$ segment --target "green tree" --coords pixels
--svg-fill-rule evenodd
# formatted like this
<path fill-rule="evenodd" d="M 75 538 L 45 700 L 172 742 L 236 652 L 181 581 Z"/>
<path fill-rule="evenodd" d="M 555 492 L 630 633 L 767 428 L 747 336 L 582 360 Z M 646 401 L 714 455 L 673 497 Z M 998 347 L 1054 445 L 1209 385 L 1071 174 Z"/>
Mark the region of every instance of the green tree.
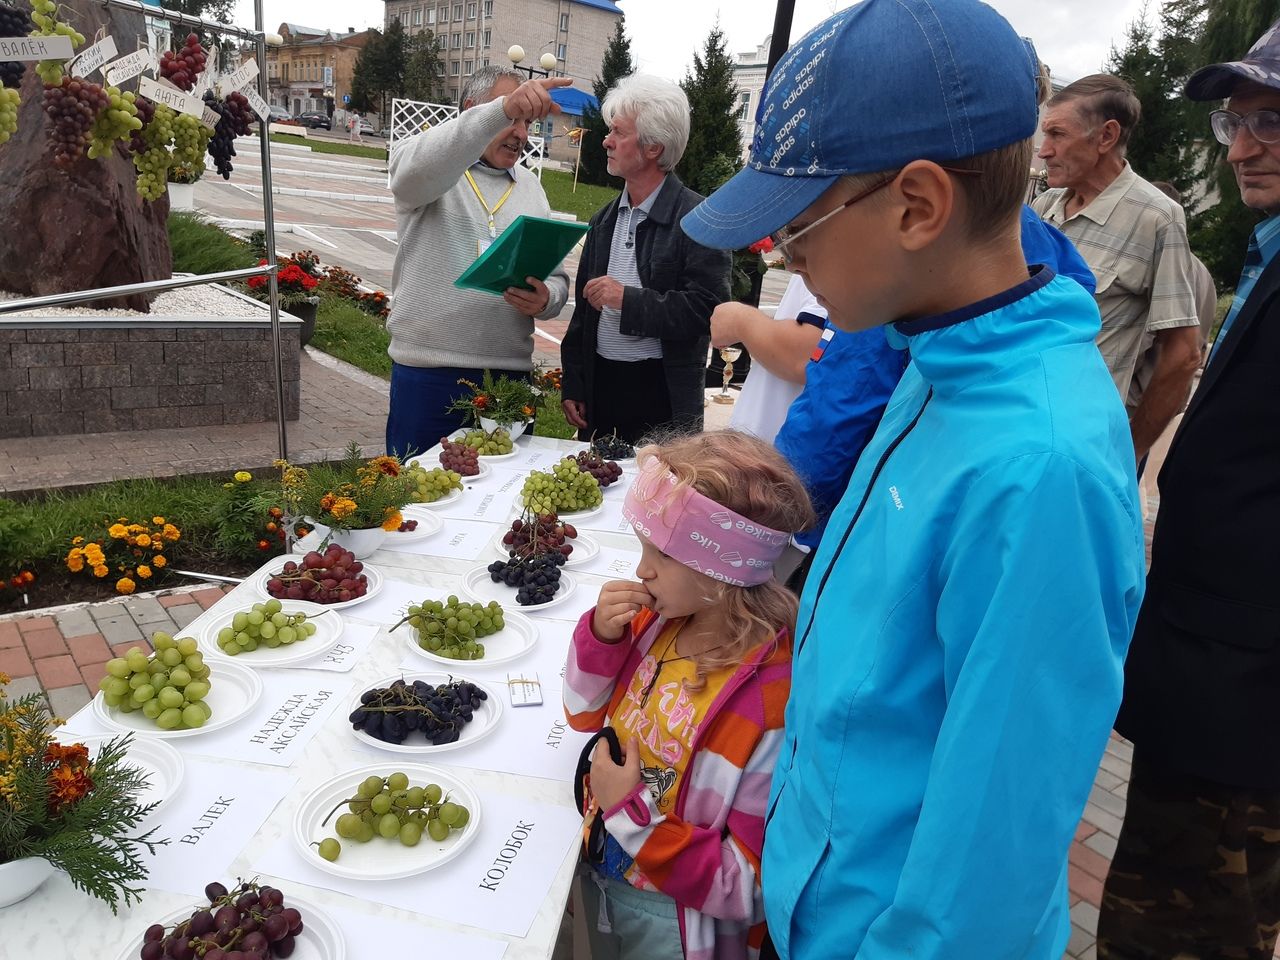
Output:
<path fill-rule="evenodd" d="M 440 52 L 442 48 L 440 39 L 428 29 L 409 38 L 406 45 L 407 54 L 404 72 L 403 95 L 409 99 L 427 102 L 440 102 L 443 98 L 443 86 L 437 66 L 441 63 Z"/>
<path fill-rule="evenodd" d="M 620 181 L 608 175 L 603 140 L 607 134 L 607 127 L 598 109 L 588 105 L 584 110 L 582 121 L 584 131 L 580 154 L 579 179 L 583 182 L 606 186 L 620 186 Z M 622 18 L 615 22 L 615 31 L 609 42 L 602 61 L 600 75 L 593 81 L 593 92 L 599 104 L 603 104 L 606 95 L 616 85 L 619 80 L 635 71 L 630 49 L 630 40 L 625 33 Z"/>
<path fill-rule="evenodd" d="M 681 85 L 689 101 L 691 126 L 688 146 L 676 169 L 682 180 L 695 190 L 706 195 L 719 184 L 715 181 L 723 175 L 718 158 L 732 158 L 734 171 L 741 167 L 741 137 L 736 117 L 738 91 L 733 77 L 733 62 L 728 53 L 726 39 L 717 21 L 703 44 L 701 55 L 695 51 L 693 71 L 687 74 Z"/>
<path fill-rule="evenodd" d="M 408 41 L 403 26 L 398 18 L 393 18 L 383 37 L 376 63 L 376 88 L 379 94 L 380 114 L 384 120 L 389 118 L 389 99 L 404 95 L 408 47 Z"/>
<path fill-rule="evenodd" d="M 379 98 L 379 62 L 382 55 L 383 35 L 376 30 L 370 32 L 367 41 L 358 54 L 353 70 L 349 108 L 364 113 L 375 111 Z"/>

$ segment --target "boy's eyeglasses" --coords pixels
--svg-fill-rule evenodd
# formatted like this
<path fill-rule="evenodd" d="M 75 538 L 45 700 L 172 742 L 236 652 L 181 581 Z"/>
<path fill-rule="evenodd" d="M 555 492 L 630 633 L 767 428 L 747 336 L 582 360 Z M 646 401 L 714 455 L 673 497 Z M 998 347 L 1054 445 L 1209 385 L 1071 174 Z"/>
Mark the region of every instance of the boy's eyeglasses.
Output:
<path fill-rule="evenodd" d="M 813 222 L 793 232 L 788 227 L 783 227 L 771 234 L 771 239 L 775 247 L 782 255 L 785 263 L 789 268 L 796 259 L 794 244 L 804 235 L 849 207 L 870 196 L 895 181 L 901 170 L 873 184 L 869 187 L 859 192 Z M 958 175 L 981 176 L 981 171 L 942 166 L 947 172 Z"/>
<path fill-rule="evenodd" d="M 1229 110 L 1221 109 L 1213 111 L 1210 115 L 1211 126 L 1216 139 L 1222 145 L 1231 146 L 1242 125 L 1248 128 L 1251 135 L 1260 143 L 1269 144 L 1280 142 L 1280 112 L 1268 109 L 1261 109 L 1242 116 Z"/>

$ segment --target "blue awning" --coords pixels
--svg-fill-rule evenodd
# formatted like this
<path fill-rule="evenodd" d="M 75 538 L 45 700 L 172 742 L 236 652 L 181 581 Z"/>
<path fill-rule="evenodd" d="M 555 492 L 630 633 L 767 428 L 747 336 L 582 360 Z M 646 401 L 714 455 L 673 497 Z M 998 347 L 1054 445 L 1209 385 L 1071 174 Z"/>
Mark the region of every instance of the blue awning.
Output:
<path fill-rule="evenodd" d="M 581 4 L 621 15 L 625 13 L 614 3 L 609 0 L 572 0 L 572 2 L 582 3 Z"/>
<path fill-rule="evenodd" d="M 598 110 L 599 106 L 597 99 L 592 95 L 572 87 L 564 87 L 551 90 L 550 94 L 553 101 L 558 104 L 565 114 L 581 116 L 586 106 L 590 106 Z"/>

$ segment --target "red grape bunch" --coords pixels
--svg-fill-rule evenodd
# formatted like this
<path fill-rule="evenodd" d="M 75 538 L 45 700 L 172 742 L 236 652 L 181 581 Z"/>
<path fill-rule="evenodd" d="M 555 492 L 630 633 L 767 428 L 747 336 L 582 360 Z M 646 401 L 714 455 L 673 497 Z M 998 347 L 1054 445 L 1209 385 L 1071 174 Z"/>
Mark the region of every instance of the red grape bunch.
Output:
<path fill-rule="evenodd" d="M 139 956 L 140 960 L 195 960 L 263 960 L 288 957 L 295 951 L 297 937 L 304 931 L 304 923 L 300 912 L 295 908 L 286 906 L 283 892 L 276 888 L 251 882 L 242 882 L 231 891 L 218 882 L 209 883 L 204 890 L 210 905 L 196 909 L 189 918 L 168 929 L 158 923 L 146 928 Z"/>
<path fill-rule="evenodd" d="M 439 459 L 443 467 L 464 476 L 476 476 L 479 472 L 479 452 L 477 448 L 460 442 L 455 442 L 445 438 L 441 439 L 442 451 Z"/>
<path fill-rule="evenodd" d="M 253 115 L 247 99 L 241 93 L 232 92 L 221 102 L 215 98 L 211 90 L 204 95 L 205 103 L 220 116 L 208 149 L 215 162 L 217 172 L 229 180 L 233 167 L 230 158 L 237 155 L 233 144 L 236 137 L 248 134 Z"/>
<path fill-rule="evenodd" d="M 597 481 L 602 489 L 616 482 L 622 475 L 622 469 L 617 463 L 603 458 L 591 449 L 579 453 L 575 458 L 581 469 L 591 474 Z"/>
<path fill-rule="evenodd" d="M 336 544 L 330 544 L 324 553 L 313 550 L 304 556 L 300 564 L 291 560 L 285 563 L 281 572 L 270 578 L 267 583 L 267 593 L 277 599 L 303 600 L 323 604 L 344 602 L 366 596 L 368 582 L 363 572 L 363 564 L 349 551 Z"/>
<path fill-rule="evenodd" d="M 155 114 L 156 108 L 154 103 L 150 99 L 140 96 L 135 96 L 134 105 L 141 126 L 132 132 L 130 146 L 130 151 L 134 154 L 141 154 L 147 151 L 148 147 L 145 138 L 145 132 Z"/>
<path fill-rule="evenodd" d="M 0 1 L 0 37 L 26 37 L 32 29 L 32 23 L 29 15 L 24 11 L 18 10 Z M 20 86 L 27 65 L 21 61 L 0 61 L 0 87 L 16 90 Z M 0 125 L 0 138 L 3 138 L 3 127 Z M 0 103 L 4 102 L 0 95 Z"/>
<path fill-rule="evenodd" d="M 200 44 L 198 34 L 189 33 L 182 48 L 179 52 L 165 51 L 160 61 L 159 68 L 161 76 L 168 80 L 180 89 L 189 92 L 194 89 L 195 80 L 205 69 L 207 56 Z"/>
<path fill-rule="evenodd" d="M 573 525 L 561 522 L 555 514 L 536 514 L 526 510 L 522 518 L 516 519 L 503 537 L 502 541 L 510 556 L 524 558 L 546 553 L 558 552 L 567 558 L 573 552 L 573 545 L 565 541 L 577 538 L 577 532 Z"/>
<path fill-rule="evenodd" d="M 43 107 L 46 115 L 48 140 L 52 149 L 54 165 L 66 170 L 84 156 L 90 140 L 90 133 L 99 114 L 109 106 L 109 98 L 100 85 L 87 81 L 64 76 L 58 85 L 46 85 L 43 100 Z"/>

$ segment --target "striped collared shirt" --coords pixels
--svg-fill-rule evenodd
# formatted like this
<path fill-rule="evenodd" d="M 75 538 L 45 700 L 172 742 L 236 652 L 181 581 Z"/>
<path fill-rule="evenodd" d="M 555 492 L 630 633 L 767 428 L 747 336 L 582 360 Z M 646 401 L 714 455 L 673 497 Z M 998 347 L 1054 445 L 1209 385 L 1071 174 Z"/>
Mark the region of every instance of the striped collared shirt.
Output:
<path fill-rule="evenodd" d="M 1123 399 L 1129 395 L 1130 383 L 1147 334 L 1165 329 L 1198 325 L 1192 261 L 1183 214 L 1174 202 L 1134 172 L 1127 162 L 1121 174 L 1085 207 L 1068 217 L 1065 206 L 1074 193 L 1070 188 L 1049 189 L 1031 204 L 1038 214 L 1067 234 L 1098 280 L 1095 296 L 1102 318 L 1102 329 L 1096 342 Z"/>
<path fill-rule="evenodd" d="M 636 230 L 645 220 L 665 182 L 665 178 L 642 203 L 631 206 L 628 190 L 624 188 L 620 200 L 611 242 L 608 275 L 624 286 L 642 287 L 636 259 Z M 605 306 L 601 312 L 597 334 L 597 354 L 607 359 L 628 362 L 663 357 L 661 339 L 627 335 L 620 332 L 621 311 Z"/>

